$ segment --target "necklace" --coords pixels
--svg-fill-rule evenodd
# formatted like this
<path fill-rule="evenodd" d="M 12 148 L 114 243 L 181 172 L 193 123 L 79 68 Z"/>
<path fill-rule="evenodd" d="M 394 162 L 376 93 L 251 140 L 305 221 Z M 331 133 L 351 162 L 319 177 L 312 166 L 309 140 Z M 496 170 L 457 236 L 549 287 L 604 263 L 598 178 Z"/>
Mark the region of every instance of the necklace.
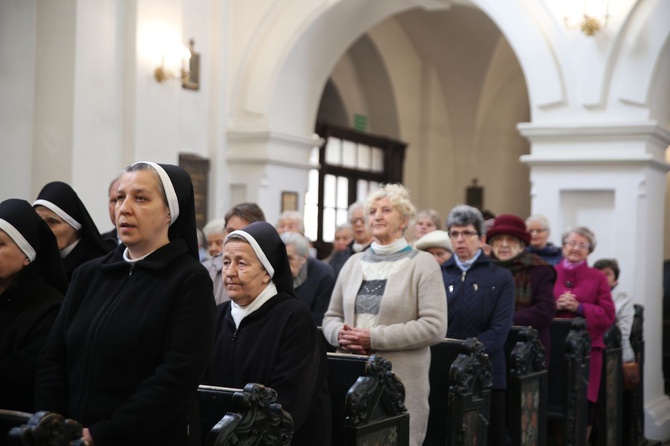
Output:
<path fill-rule="evenodd" d="M 363 283 L 361 287 L 362 292 L 361 294 L 371 295 L 375 295 L 378 290 L 383 289 L 381 288 L 385 286 L 386 281 L 372 281 L 373 283 L 376 282 L 376 285 L 372 286 L 368 286 L 368 284 Z"/>

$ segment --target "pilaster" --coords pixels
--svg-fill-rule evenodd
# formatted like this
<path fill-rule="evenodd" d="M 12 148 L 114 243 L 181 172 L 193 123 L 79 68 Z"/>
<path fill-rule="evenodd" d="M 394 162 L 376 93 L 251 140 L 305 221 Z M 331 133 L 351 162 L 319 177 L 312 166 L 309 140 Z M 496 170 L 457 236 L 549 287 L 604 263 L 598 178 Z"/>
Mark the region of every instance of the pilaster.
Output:
<path fill-rule="evenodd" d="M 645 345 L 645 432 L 648 438 L 661 439 L 670 437 L 670 400 L 664 393 L 662 365 L 662 273 L 664 228 L 665 178 L 670 166 L 665 161 L 665 151 L 670 143 L 670 131 L 653 121 L 626 122 L 534 124 L 519 124 L 518 130 L 531 141 L 531 153 L 521 157 L 521 161 L 530 167 L 532 212 L 544 215 L 550 220 L 553 231 L 550 239 L 560 244 L 561 233 L 570 226 L 585 225 L 594 230 L 599 242 L 589 258 L 589 264 L 603 257 L 616 257 L 621 265 L 620 288 L 632 293 L 635 302 L 644 305 L 646 318 L 644 327 Z"/>

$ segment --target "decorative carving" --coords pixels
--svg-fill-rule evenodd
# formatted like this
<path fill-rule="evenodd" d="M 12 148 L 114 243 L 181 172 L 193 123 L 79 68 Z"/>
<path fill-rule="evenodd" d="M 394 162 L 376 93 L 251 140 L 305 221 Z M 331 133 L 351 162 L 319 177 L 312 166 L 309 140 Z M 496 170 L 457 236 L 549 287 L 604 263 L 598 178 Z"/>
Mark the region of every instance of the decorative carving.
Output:
<path fill-rule="evenodd" d="M 545 370 L 546 368 L 544 347 L 539 338 L 537 330 L 530 326 L 522 327 L 518 332 L 517 337 L 518 341 L 511 351 L 509 361 L 508 367 L 510 375 L 515 376 L 520 376 L 539 371 Z"/>
<path fill-rule="evenodd" d="M 584 395 L 587 391 L 588 385 L 588 373 L 586 373 L 586 368 L 589 364 L 591 341 L 587 329 L 586 320 L 582 318 L 576 318 L 571 321 L 571 328 L 566 338 L 565 345 L 565 355 L 567 375 L 566 389 L 567 395 L 567 406 L 565 410 L 566 418 L 566 441 L 569 446 L 573 444 L 577 439 L 579 422 L 586 414 L 578 404 L 578 399 L 580 395 Z"/>
<path fill-rule="evenodd" d="M 606 331 L 603 337 L 604 342 L 606 349 L 621 348 L 621 342 L 622 338 L 620 330 L 617 324 L 615 323 Z"/>
<path fill-rule="evenodd" d="M 207 438 L 206 446 L 241 446 L 252 445 L 285 446 L 290 445 L 293 434 L 293 421 L 291 415 L 282 409 L 281 405 L 276 403 L 277 395 L 275 391 L 260 384 L 248 383 L 241 392 L 237 392 L 233 395 L 232 404 L 236 409 L 235 413 L 229 412 L 214 426 Z"/>
<path fill-rule="evenodd" d="M 467 338 L 462 345 L 462 352 L 453 363 L 450 372 L 450 392 L 454 392 L 462 395 L 470 393 L 476 396 L 481 396 L 482 391 L 492 388 L 492 364 L 488 356 L 485 352 L 484 344 L 475 338 Z"/>
<path fill-rule="evenodd" d="M 27 424 L 12 428 L 8 434 L 8 444 L 19 445 L 23 445 L 78 446 L 83 446 L 87 443 L 82 440 L 83 428 L 79 422 L 71 419 L 65 419 L 62 415 L 51 412 L 42 411 L 36 413 L 30 417 Z"/>
<path fill-rule="evenodd" d="M 382 408 L 385 416 L 392 416 L 401 414 L 407 410 L 404 405 L 405 389 L 403 384 L 391 370 L 392 366 L 390 361 L 377 354 L 372 354 L 366 364 L 366 375 L 359 378 L 349 391 L 346 398 L 347 416 L 345 420 L 345 426 L 359 426 L 367 423 L 376 418 Z"/>
<path fill-rule="evenodd" d="M 637 354 L 636 346 L 642 345 L 644 341 L 643 334 L 644 311 L 644 307 L 640 305 L 636 304 L 634 304 L 635 312 L 634 318 L 629 339 L 633 348 Z"/>

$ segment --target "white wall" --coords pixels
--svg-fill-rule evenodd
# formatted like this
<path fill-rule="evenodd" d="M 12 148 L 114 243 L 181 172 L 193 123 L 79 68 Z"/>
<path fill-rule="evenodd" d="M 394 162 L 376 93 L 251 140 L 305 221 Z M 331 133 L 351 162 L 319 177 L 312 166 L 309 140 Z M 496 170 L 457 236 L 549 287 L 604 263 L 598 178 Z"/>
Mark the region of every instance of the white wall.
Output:
<path fill-rule="evenodd" d="M 32 173 L 32 158 L 34 107 L 34 78 L 36 34 L 36 0 L 7 0 L 0 2 L 0 78 L 5 88 L 0 87 L 3 105 L 0 109 L 0 151 L 3 161 L 0 165 L 0 200 L 11 198 L 22 198 L 30 200 L 34 198 L 31 193 Z"/>

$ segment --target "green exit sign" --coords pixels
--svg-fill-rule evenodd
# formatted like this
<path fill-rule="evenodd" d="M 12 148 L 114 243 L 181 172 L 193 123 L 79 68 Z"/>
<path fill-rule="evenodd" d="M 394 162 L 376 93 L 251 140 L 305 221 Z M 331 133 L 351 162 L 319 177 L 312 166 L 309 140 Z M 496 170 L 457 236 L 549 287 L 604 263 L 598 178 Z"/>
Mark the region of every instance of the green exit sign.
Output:
<path fill-rule="evenodd" d="M 354 128 L 359 131 L 366 131 L 367 129 L 368 117 L 364 115 L 356 114 L 354 116 Z"/>

